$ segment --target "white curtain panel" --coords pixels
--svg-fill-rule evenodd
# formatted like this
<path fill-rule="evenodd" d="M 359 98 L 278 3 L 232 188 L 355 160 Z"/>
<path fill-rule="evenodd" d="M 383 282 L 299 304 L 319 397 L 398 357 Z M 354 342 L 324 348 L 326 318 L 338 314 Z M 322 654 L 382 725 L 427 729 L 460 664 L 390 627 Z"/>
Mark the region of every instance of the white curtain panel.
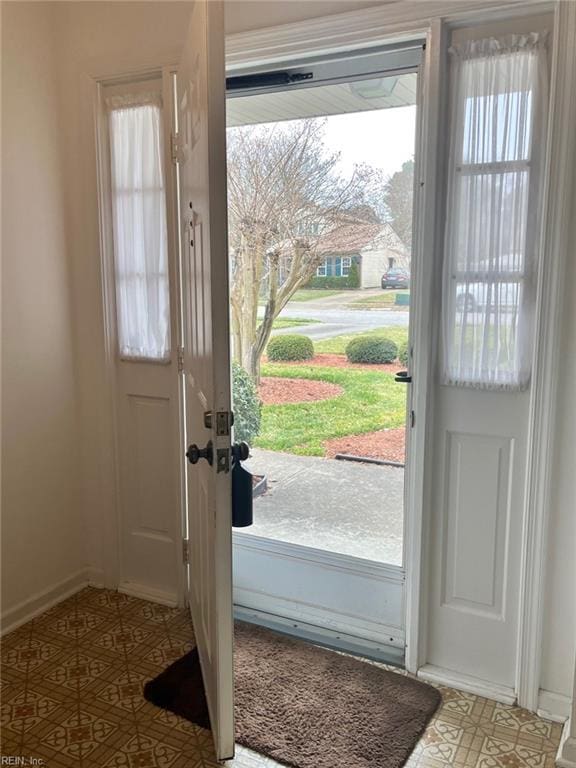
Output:
<path fill-rule="evenodd" d="M 443 283 L 443 384 L 486 389 L 524 389 L 530 381 L 541 195 L 540 183 L 547 105 L 547 58 L 545 33 L 465 42 L 450 49 L 451 62 L 450 71 L 451 112 Z"/>
<path fill-rule="evenodd" d="M 112 197 L 118 338 L 121 357 L 158 360 L 167 359 L 170 353 L 170 320 L 165 192 L 162 153 L 162 114 L 159 94 L 138 94 L 134 96 L 116 96 L 108 98 L 110 136 Z"/>

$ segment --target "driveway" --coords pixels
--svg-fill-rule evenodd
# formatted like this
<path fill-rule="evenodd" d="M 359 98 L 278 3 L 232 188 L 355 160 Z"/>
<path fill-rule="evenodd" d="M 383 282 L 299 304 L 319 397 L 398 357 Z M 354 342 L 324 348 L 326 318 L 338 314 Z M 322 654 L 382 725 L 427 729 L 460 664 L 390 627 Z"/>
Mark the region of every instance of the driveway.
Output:
<path fill-rule="evenodd" d="M 254 473 L 267 475 L 269 491 L 254 501 L 254 525 L 244 532 L 260 536 L 395 565 L 402 565 L 404 471 L 400 468 L 294 455 L 252 448 L 252 456 L 244 465 Z"/>

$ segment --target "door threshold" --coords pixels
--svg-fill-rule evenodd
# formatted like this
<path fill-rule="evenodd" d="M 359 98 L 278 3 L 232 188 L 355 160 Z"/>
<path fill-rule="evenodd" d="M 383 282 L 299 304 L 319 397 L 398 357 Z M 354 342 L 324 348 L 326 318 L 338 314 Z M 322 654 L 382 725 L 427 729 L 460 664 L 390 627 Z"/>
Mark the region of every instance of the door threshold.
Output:
<path fill-rule="evenodd" d="M 300 639 L 310 643 L 393 666 L 404 668 L 405 649 L 367 639 L 320 627 L 307 623 L 234 604 L 234 618 L 238 620 L 259 625 L 280 633 Z"/>

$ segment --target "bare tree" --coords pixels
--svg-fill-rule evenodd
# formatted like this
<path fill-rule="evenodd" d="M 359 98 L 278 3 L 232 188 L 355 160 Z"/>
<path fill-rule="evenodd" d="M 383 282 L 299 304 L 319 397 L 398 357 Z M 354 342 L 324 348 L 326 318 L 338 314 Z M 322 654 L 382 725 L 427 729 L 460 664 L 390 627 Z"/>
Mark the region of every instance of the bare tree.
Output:
<path fill-rule="evenodd" d="M 402 241 L 408 251 L 411 252 L 414 172 L 414 160 L 408 160 L 402 164 L 401 170 L 393 174 L 387 182 L 384 188 L 384 200 L 388 213 L 388 221 Z"/>
<path fill-rule="evenodd" d="M 328 232 L 333 233 L 341 226 L 350 225 L 350 214 L 362 204 L 368 169 L 356 169 L 347 180 L 338 173 L 339 154 L 328 151 L 324 141 L 325 120 L 315 119 L 233 128 L 228 131 L 228 171 L 229 239 L 231 254 L 231 289 L 233 352 L 235 359 L 258 381 L 261 356 L 269 340 L 274 320 L 297 289 L 308 282 L 324 258 L 321 248 L 322 237 Z M 258 319 L 259 300 L 264 304 L 264 318 Z"/>

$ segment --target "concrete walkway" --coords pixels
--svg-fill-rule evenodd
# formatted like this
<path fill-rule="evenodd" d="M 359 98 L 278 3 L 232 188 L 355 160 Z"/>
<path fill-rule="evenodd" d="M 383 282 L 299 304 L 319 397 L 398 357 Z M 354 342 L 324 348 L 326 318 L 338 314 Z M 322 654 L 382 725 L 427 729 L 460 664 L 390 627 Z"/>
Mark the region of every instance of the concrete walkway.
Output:
<path fill-rule="evenodd" d="M 268 492 L 255 500 L 254 511 L 255 523 L 245 532 L 260 536 L 395 565 L 402 565 L 403 511 L 404 470 L 400 468 L 357 463 L 313 457 L 304 457 L 253 448 L 251 457 L 245 464 L 246 468 L 257 474 L 266 474 L 268 481 Z"/>

